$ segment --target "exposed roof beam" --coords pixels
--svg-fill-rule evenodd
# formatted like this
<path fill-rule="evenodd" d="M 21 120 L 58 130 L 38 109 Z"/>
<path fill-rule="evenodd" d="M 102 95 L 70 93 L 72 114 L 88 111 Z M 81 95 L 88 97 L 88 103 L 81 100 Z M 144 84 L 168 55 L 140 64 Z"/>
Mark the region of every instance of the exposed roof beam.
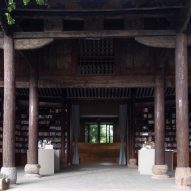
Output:
<path fill-rule="evenodd" d="M 54 31 L 48 32 L 15 32 L 12 36 L 16 39 L 30 39 L 49 38 L 59 38 L 66 39 L 85 38 L 119 38 L 131 37 L 144 36 L 175 36 L 175 31 L 171 30 L 108 30 L 109 31 L 105 30 L 101 31 L 64 31 L 58 32 Z M 3 33 L 0 33 L 0 38 L 4 37 L 3 36 Z"/>
<path fill-rule="evenodd" d="M 149 87 L 154 87 L 155 85 L 155 76 L 154 74 L 152 75 L 141 75 L 115 76 L 117 77 L 111 76 L 100 76 L 92 77 L 88 76 L 84 77 L 64 77 L 63 79 L 63 76 L 58 78 L 54 77 L 50 78 L 51 77 L 43 78 L 39 79 L 39 82 L 38 87 L 41 88 L 85 88 L 83 87 L 90 88 L 129 88 L 144 87 L 142 88 Z M 18 79 L 16 82 L 16 87 L 19 88 L 28 88 L 29 84 L 28 79 Z M 166 75 L 166 87 L 173 87 L 175 86 L 174 75 L 170 76 L 169 74 L 167 77 Z M 0 87 L 3 87 L 3 79 L 0 79 Z M 189 86 L 191 86 L 191 77 L 189 77 Z M 116 93 L 117 92 L 114 92 L 114 97 Z"/>
<path fill-rule="evenodd" d="M 77 16 L 102 15 L 107 15 L 132 14 L 136 13 L 138 14 L 142 14 L 148 12 L 151 14 L 154 13 L 162 13 L 164 14 L 169 12 L 170 11 L 178 11 L 184 7 L 182 6 L 165 6 L 163 7 L 139 7 L 135 8 L 119 9 L 80 9 L 76 10 L 74 9 L 70 10 L 62 9 L 29 9 L 31 8 L 18 9 L 14 12 L 15 16 L 31 16 L 35 15 L 40 16 L 40 15 L 49 16 L 59 16 L 57 15 L 64 16 Z"/>

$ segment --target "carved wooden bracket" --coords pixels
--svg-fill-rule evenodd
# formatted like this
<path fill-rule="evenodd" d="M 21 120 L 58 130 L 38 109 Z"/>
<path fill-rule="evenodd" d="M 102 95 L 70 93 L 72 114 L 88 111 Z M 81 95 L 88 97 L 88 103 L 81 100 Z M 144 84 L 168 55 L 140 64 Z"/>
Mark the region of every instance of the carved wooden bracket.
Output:
<path fill-rule="evenodd" d="M 147 46 L 161 48 L 175 48 L 175 41 L 176 36 L 156 36 L 154 37 L 135 37 L 135 40 L 138 42 Z M 191 38 L 189 35 L 188 38 L 188 46 L 191 45 Z"/>
<path fill-rule="evenodd" d="M 53 42 L 55 40 L 52 38 L 44 38 L 40 39 L 15 39 L 15 49 L 18 50 L 22 50 L 35 49 L 43 47 Z M 0 40 L 0 48 L 3 49 L 4 47 L 4 42 L 2 37 Z"/>

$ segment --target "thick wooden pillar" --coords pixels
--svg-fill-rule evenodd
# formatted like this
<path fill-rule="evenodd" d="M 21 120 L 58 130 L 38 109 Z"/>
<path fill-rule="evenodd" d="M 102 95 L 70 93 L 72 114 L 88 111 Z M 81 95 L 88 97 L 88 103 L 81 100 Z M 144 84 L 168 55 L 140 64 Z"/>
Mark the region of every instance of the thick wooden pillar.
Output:
<path fill-rule="evenodd" d="M 33 66 L 31 66 L 30 71 L 30 77 L 29 96 L 29 132 L 28 136 L 29 134 L 28 157 L 28 164 L 38 164 L 38 80 L 37 69 Z"/>
<path fill-rule="evenodd" d="M 10 179 L 12 183 L 16 183 L 16 178 L 17 178 L 16 174 L 15 161 L 15 73 L 14 52 L 14 41 L 12 37 L 5 35 L 4 36 L 4 107 L 3 128 L 3 166 L 1 170 L 2 173 L 7 175 Z"/>
<path fill-rule="evenodd" d="M 27 161 L 27 165 L 25 167 L 25 172 L 27 175 L 38 176 L 39 172 L 38 157 L 38 103 L 38 72 L 37 67 L 36 67 L 33 65 L 31 65 L 30 70 L 30 76 L 29 95 L 29 120 L 28 143 Z"/>
<path fill-rule="evenodd" d="M 177 165 L 175 177 L 177 185 L 183 185 L 183 186 L 188 184 L 188 177 L 190 176 L 189 159 L 189 136 L 188 115 L 188 68 L 187 47 L 187 35 L 182 33 L 178 34 L 177 33 L 176 39 L 175 60 L 175 70 L 176 92 L 176 130 L 177 152 Z"/>
<path fill-rule="evenodd" d="M 128 167 L 131 168 L 137 168 L 137 161 L 135 155 L 135 97 L 136 99 L 135 89 L 131 89 L 131 100 L 129 106 L 129 127 L 128 136 L 129 142 L 128 140 L 129 144 L 129 156 Z"/>
<path fill-rule="evenodd" d="M 165 105 L 164 100 L 165 102 L 164 93 L 164 76 L 162 70 L 160 73 L 156 75 L 155 84 L 155 96 L 154 101 L 155 105 L 154 112 L 155 118 L 154 116 L 155 122 L 155 165 L 164 165 L 165 163 L 165 148 L 164 144 L 165 140 Z"/>
<path fill-rule="evenodd" d="M 168 167 L 165 163 L 165 117 L 165 108 L 164 85 L 164 72 L 163 68 L 158 68 L 158 69 L 155 80 L 155 93 L 154 104 L 155 108 L 154 109 L 155 129 L 155 164 L 152 169 L 153 175 L 152 177 L 158 179 L 163 179 L 168 178 L 167 171 L 168 173 Z"/>

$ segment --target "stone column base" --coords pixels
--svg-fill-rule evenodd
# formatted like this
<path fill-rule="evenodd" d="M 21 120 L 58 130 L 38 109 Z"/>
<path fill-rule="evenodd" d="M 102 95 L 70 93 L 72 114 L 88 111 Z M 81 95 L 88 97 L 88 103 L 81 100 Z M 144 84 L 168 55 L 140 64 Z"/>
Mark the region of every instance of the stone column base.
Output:
<path fill-rule="evenodd" d="M 1 169 L 1 173 L 7 176 L 7 177 L 10 181 L 10 184 L 16 184 L 17 178 L 17 172 L 16 167 L 2 167 Z"/>
<path fill-rule="evenodd" d="M 175 171 L 175 181 L 177 186 L 191 186 L 191 168 L 189 167 L 177 167 Z"/>
<path fill-rule="evenodd" d="M 38 178 L 41 176 L 39 175 L 40 165 L 38 164 L 26 164 L 24 169 L 25 173 L 25 177 L 30 178 Z"/>
<path fill-rule="evenodd" d="M 167 175 L 168 170 L 168 166 L 166 165 L 153 165 L 152 170 L 152 174 L 153 172 L 152 178 L 157 179 L 166 179 L 170 177 Z"/>
<path fill-rule="evenodd" d="M 134 158 L 130 159 L 129 158 L 128 167 L 131 168 L 137 168 L 137 160 Z"/>
<path fill-rule="evenodd" d="M 7 190 L 9 187 L 10 182 L 9 179 L 3 178 L 1 179 L 0 180 L 0 190 Z"/>

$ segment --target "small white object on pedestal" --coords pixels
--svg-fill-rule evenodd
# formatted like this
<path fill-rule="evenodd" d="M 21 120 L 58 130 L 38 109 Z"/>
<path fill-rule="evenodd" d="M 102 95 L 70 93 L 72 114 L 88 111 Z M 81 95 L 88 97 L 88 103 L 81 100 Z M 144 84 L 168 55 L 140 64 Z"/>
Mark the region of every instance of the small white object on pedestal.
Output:
<path fill-rule="evenodd" d="M 140 174 L 145 175 L 152 175 L 152 168 L 154 164 L 155 153 L 155 149 L 151 149 L 143 148 L 138 151 L 138 172 L 139 170 Z"/>
<path fill-rule="evenodd" d="M 38 163 L 41 167 L 39 173 L 41 175 L 53 175 L 54 173 L 54 149 L 38 149 Z"/>

